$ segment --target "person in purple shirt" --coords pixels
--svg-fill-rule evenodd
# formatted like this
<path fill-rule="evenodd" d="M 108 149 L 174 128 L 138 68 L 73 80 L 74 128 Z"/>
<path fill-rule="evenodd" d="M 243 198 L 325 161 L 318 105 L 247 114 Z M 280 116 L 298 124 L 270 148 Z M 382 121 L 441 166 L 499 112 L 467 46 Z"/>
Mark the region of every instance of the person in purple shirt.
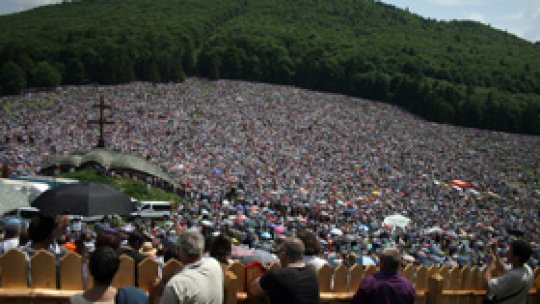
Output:
<path fill-rule="evenodd" d="M 353 298 L 352 303 L 357 304 L 373 303 L 380 304 L 406 304 L 415 303 L 416 292 L 412 284 L 405 277 L 398 273 L 400 265 L 401 257 L 399 251 L 393 248 L 384 249 L 380 257 L 380 272 L 368 276 L 363 279 Z"/>

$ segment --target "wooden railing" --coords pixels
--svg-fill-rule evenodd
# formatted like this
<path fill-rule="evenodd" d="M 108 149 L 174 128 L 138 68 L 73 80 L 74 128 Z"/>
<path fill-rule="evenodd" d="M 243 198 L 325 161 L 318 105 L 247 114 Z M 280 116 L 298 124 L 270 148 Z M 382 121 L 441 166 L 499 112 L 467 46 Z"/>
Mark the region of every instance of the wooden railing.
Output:
<path fill-rule="evenodd" d="M 30 271 L 24 254 L 18 250 L 12 249 L 0 257 L 0 303 L 69 303 L 69 297 L 83 290 L 83 262 L 79 255 L 70 252 L 60 259 L 59 267 L 56 266 L 55 257 L 47 251 L 41 251 L 34 255 L 29 263 Z M 480 303 L 485 293 L 482 283 L 482 272 L 477 267 L 467 268 L 429 267 L 409 265 L 401 271 L 414 285 L 417 293 L 417 303 L 445 304 L 456 303 Z M 351 300 L 361 281 L 364 277 L 377 271 L 375 266 L 362 267 L 357 264 L 349 268 L 342 264 L 334 269 L 325 264 L 318 272 L 320 292 L 322 302 L 347 302 Z M 230 304 L 244 301 L 248 298 L 247 289 L 250 283 L 265 271 L 256 265 L 247 266 L 238 262 L 234 262 L 226 268 L 224 285 L 225 303 Z M 118 288 L 135 285 L 134 260 L 123 254 L 120 259 L 120 266 L 112 284 Z M 158 277 L 159 265 L 155 260 L 147 259 L 138 265 L 138 286 L 147 292 Z M 172 259 L 161 268 L 162 277 L 169 278 L 182 268 L 182 264 Z M 529 303 L 540 303 L 540 294 L 533 287 L 529 293 Z M 87 282 L 89 288 L 93 285 L 93 280 L 89 275 Z M 540 276 L 540 270 L 536 268 L 535 277 Z M 270 265 L 270 269 L 276 266 Z"/>

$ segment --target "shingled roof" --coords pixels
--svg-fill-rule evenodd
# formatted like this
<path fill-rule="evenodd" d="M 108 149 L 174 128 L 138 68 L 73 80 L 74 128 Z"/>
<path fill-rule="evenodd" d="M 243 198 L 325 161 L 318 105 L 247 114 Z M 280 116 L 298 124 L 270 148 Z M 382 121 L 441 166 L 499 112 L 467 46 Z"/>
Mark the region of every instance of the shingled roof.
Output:
<path fill-rule="evenodd" d="M 124 154 L 109 150 L 100 148 L 96 148 L 89 151 L 77 151 L 70 154 L 54 157 L 48 160 L 42 171 L 58 165 L 65 166 L 71 166 L 75 168 L 79 168 L 89 163 L 96 163 L 105 168 L 113 170 L 129 170 L 136 171 L 159 178 L 167 183 L 174 184 L 170 176 L 160 168 L 141 157 L 129 154 Z"/>

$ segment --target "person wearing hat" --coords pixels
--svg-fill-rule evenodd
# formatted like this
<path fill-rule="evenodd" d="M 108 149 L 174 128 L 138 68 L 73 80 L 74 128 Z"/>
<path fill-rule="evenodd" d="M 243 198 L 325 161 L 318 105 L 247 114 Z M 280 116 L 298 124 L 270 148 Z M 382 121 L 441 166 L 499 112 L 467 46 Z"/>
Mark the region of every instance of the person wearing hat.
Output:
<path fill-rule="evenodd" d="M 17 218 L 7 218 L 4 223 L 4 230 L 5 232 L 4 237 L 4 241 L 0 245 L 0 254 L 6 253 L 9 249 L 16 248 L 19 246 L 19 242 L 21 234 L 22 226 L 22 221 Z"/>
<path fill-rule="evenodd" d="M 156 257 L 157 249 L 153 246 L 152 242 L 146 241 L 148 242 L 144 242 L 140 249 L 140 252 L 143 256 L 151 258 L 151 259 L 155 259 Z"/>

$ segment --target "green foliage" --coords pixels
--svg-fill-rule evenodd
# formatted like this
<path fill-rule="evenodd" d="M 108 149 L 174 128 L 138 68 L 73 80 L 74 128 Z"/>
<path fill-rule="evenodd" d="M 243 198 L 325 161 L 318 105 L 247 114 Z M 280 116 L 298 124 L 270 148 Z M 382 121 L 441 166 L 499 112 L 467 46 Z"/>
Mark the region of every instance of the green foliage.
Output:
<path fill-rule="evenodd" d="M 82 84 L 93 83 L 114 84 L 138 80 L 157 82 L 181 81 L 188 76 L 201 76 L 213 79 L 230 78 L 286 84 L 392 102 L 430 120 L 505 131 L 540 134 L 540 60 L 538 43 L 531 43 L 477 22 L 465 21 L 437 21 L 423 18 L 392 6 L 371 0 L 329 1 L 298 0 L 294 1 L 198 0 L 80 0 L 39 8 L 23 13 L 0 17 L 0 66 L 7 67 L 0 77 L 1 94 L 18 93 L 27 86 L 27 74 L 32 76 L 38 65 L 47 62 L 59 73 L 62 84 Z M 32 86 L 35 77 L 30 77 Z"/>
<path fill-rule="evenodd" d="M 174 202 L 178 202 L 180 198 L 176 194 L 168 193 L 161 189 L 153 187 L 148 188 L 143 182 L 121 177 L 112 177 L 100 175 L 94 170 L 81 170 L 73 172 L 60 174 L 61 177 L 79 179 L 77 180 L 84 181 L 93 182 L 111 185 L 113 187 L 133 198 L 140 200 L 158 200 Z"/>
<path fill-rule="evenodd" d="M 21 92 L 26 86 L 26 76 L 24 71 L 15 63 L 10 61 L 4 64 L 0 69 L 0 89 L 3 94 L 17 94 Z"/>
<path fill-rule="evenodd" d="M 61 82 L 61 76 L 59 72 L 52 66 L 48 62 L 45 61 L 38 63 L 35 67 L 32 72 L 30 86 L 33 87 L 37 87 L 50 88 L 58 86 Z"/>

